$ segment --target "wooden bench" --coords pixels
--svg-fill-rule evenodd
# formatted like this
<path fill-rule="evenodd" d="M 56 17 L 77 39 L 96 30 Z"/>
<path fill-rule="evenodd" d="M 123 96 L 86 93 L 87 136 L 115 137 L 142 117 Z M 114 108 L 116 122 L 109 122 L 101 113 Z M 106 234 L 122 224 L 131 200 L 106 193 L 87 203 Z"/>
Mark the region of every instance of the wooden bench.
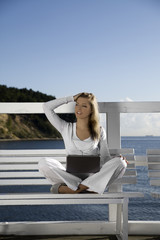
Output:
<path fill-rule="evenodd" d="M 151 186 L 155 186 L 159 187 L 158 190 L 160 190 L 160 149 L 148 149 L 147 152 L 148 168 L 149 172 L 148 170 L 148 175 L 150 180 L 150 184 Z M 160 198 L 160 193 L 158 192 L 152 192 L 151 195 L 155 198 Z"/>
<path fill-rule="evenodd" d="M 143 197 L 143 194 L 139 192 L 123 192 L 122 189 L 123 184 L 136 184 L 136 173 L 133 149 L 110 149 L 111 155 L 123 154 L 128 160 L 130 164 L 128 166 L 124 177 L 112 185 L 109 191 L 102 194 L 51 194 L 50 192 L 46 193 L 0 193 L 0 206 L 23 205 L 37 205 L 84 204 L 113 204 L 117 206 L 116 214 L 116 218 L 114 222 L 109 221 L 89 222 L 85 221 L 69 222 L 61 221 L 63 222 L 31 222 L 9 222 L 9 221 L 4 223 L 0 222 L 0 235 L 13 235 L 11 234 L 20 235 L 77 235 L 100 234 L 115 234 L 118 239 L 128 240 L 128 202 L 129 198 Z M 0 186 L 10 186 L 33 185 L 37 186 L 42 185 L 51 185 L 38 171 L 38 166 L 37 164 L 40 158 L 45 157 L 52 157 L 57 159 L 65 165 L 65 150 L 0 150 Z"/>

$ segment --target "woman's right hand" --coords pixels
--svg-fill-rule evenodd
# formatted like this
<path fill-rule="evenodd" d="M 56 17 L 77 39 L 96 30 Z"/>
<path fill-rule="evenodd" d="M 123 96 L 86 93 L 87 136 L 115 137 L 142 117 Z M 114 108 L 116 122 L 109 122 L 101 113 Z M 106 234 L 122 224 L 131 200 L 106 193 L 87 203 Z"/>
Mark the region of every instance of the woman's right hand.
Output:
<path fill-rule="evenodd" d="M 79 93 L 73 96 L 75 102 L 82 93 Z"/>

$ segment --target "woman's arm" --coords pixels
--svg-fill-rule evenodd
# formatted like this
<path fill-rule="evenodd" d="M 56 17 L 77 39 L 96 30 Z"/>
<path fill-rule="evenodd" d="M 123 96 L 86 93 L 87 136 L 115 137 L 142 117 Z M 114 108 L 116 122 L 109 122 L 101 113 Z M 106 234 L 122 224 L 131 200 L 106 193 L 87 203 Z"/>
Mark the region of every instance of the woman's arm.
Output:
<path fill-rule="evenodd" d="M 70 97 L 66 97 L 53 100 L 47 102 L 43 104 L 43 109 L 45 113 L 45 114 L 52 125 L 61 133 L 65 124 L 66 124 L 66 121 L 62 120 L 55 112 L 54 109 L 55 109 L 60 106 L 64 104 L 66 104 L 70 102 L 73 102 L 74 100 L 72 96 L 68 96 Z"/>
<path fill-rule="evenodd" d="M 102 164 L 102 165 L 111 159 L 111 157 L 109 151 L 108 145 L 106 137 L 106 133 L 103 127 L 101 127 L 100 138 L 100 153 Z"/>
<path fill-rule="evenodd" d="M 113 158 L 118 157 L 119 157 L 126 161 L 127 165 L 128 163 L 128 162 L 125 157 L 121 156 L 123 155 L 118 155 L 113 157 L 112 158 L 109 152 L 109 150 L 106 138 L 106 133 L 104 129 L 104 128 L 101 127 L 101 131 L 100 142 L 100 154 L 102 162 L 102 164 L 106 163 L 108 161 Z"/>

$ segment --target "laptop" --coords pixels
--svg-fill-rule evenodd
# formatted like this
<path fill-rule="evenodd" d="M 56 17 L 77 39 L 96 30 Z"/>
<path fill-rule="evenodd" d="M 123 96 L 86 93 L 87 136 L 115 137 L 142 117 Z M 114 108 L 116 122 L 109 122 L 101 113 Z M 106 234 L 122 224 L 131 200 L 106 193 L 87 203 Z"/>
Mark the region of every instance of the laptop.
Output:
<path fill-rule="evenodd" d="M 94 155 L 69 155 L 67 156 L 66 167 L 66 171 L 82 179 L 82 180 L 88 177 L 94 173 L 98 172 L 100 169 L 100 156 Z"/>

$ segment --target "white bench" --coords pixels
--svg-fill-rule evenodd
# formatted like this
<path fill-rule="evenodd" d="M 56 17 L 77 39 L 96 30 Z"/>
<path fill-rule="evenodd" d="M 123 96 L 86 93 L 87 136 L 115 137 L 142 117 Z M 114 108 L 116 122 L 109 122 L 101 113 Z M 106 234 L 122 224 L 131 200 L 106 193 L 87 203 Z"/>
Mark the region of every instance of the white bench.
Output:
<path fill-rule="evenodd" d="M 160 149 L 148 149 L 147 151 L 148 167 L 148 175 L 150 180 L 150 184 L 151 186 L 155 186 L 159 187 L 158 190 L 160 190 Z M 156 198 L 160 198 L 160 193 L 156 192 L 154 192 L 150 194 L 152 195 L 152 196 Z"/>
<path fill-rule="evenodd" d="M 20 235 L 73 235 L 104 234 L 110 235 L 111 234 L 115 234 L 118 239 L 128 240 L 128 202 L 129 198 L 143 197 L 143 194 L 139 192 L 125 192 L 121 191 L 121 186 L 124 184 L 136 184 L 136 173 L 133 149 L 110 149 L 111 155 L 122 154 L 127 157 L 127 158 L 130 163 L 123 178 L 110 186 L 110 191 L 103 194 L 61 194 L 41 193 L 0 193 L 0 206 L 23 205 L 46 205 L 69 204 L 112 204 L 117 205 L 116 216 L 116 220 L 113 222 L 89 222 L 85 221 L 67 222 L 63 221 L 59 222 L 10 222 L 0 223 L 0 235 L 13 235 L 11 234 Z M 37 171 L 38 163 L 39 159 L 45 156 L 52 157 L 57 159 L 65 165 L 65 150 L 0 150 L 0 186 L 10 186 L 33 185 L 50 185 L 46 179 Z M 112 192 L 119 188 L 119 192 Z"/>

